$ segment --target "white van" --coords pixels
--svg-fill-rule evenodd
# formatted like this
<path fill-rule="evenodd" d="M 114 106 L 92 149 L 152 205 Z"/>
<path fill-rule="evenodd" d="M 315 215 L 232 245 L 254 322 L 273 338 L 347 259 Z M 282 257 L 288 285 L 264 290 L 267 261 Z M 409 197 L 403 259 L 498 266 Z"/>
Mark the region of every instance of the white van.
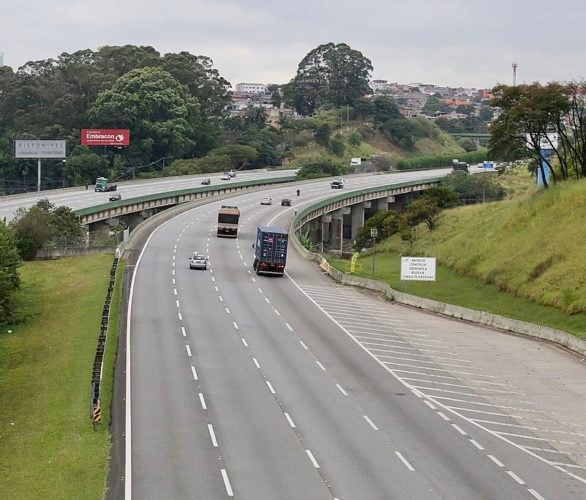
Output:
<path fill-rule="evenodd" d="M 359 157 L 354 157 L 356 158 L 351 158 L 350 166 L 360 166 L 361 164 L 361 158 Z"/>

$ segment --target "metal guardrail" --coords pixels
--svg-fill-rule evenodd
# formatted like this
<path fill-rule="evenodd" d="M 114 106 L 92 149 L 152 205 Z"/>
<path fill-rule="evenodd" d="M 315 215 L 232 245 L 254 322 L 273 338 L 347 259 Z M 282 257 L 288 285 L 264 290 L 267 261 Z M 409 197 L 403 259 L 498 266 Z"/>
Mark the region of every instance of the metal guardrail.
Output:
<path fill-rule="evenodd" d="M 100 331 L 92 370 L 91 385 L 90 415 L 94 428 L 101 423 L 101 390 L 103 375 L 103 365 L 106 345 L 107 333 L 109 325 L 111 302 L 115 284 L 117 268 L 119 260 L 118 258 L 114 258 L 110 274 L 108 290 L 106 296 L 102 313 Z"/>
<path fill-rule="evenodd" d="M 274 178 L 243 181 L 226 181 L 226 183 L 209 186 L 195 187 L 140 196 L 102 204 L 75 210 L 74 213 L 86 223 L 93 222 L 115 216 L 125 215 L 145 209 L 165 207 L 209 197 L 266 185 L 286 183 L 297 180 L 296 176 Z"/>

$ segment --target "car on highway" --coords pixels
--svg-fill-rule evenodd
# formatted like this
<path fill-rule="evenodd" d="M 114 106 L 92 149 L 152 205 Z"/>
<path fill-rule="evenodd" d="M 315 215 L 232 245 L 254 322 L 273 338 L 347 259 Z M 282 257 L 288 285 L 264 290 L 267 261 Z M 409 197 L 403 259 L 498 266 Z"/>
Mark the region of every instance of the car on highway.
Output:
<path fill-rule="evenodd" d="M 236 177 L 236 172 L 233 170 L 231 170 L 225 173 L 230 176 L 232 178 Z"/>
<path fill-rule="evenodd" d="M 224 174 L 223 176 L 222 174 L 221 180 L 225 181 L 228 180 L 228 181 L 231 180 L 231 176 L 228 174 Z"/>
<path fill-rule="evenodd" d="M 201 185 L 209 185 L 211 184 L 211 180 L 210 178 L 206 178 L 201 181 Z"/>
<path fill-rule="evenodd" d="M 261 198 L 260 204 L 263 205 L 271 205 L 272 203 L 272 198 L 269 196 L 265 196 Z"/>
<path fill-rule="evenodd" d="M 332 189 L 341 189 L 345 186 L 344 185 L 343 181 L 337 179 L 333 181 L 330 183 Z"/>
<path fill-rule="evenodd" d="M 281 201 L 281 206 L 291 206 L 291 199 L 287 198 L 283 198 Z"/>
<path fill-rule="evenodd" d="M 113 193 L 109 195 L 109 200 L 110 202 L 114 201 L 118 201 L 121 200 L 121 194 L 119 193 Z"/>
<path fill-rule="evenodd" d="M 190 269 L 199 269 L 206 270 L 207 268 L 207 257 L 196 252 L 195 252 L 191 258 L 189 260 L 189 265 Z"/>

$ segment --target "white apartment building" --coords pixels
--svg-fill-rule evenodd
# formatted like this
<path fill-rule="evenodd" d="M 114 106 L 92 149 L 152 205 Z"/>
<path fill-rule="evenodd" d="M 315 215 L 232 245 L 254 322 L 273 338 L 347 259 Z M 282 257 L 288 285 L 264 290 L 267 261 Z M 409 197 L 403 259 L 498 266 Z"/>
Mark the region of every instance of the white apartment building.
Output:
<path fill-rule="evenodd" d="M 257 83 L 238 83 L 235 87 L 235 92 L 238 93 L 259 94 L 263 94 L 267 91 L 267 87 L 265 84 Z"/>

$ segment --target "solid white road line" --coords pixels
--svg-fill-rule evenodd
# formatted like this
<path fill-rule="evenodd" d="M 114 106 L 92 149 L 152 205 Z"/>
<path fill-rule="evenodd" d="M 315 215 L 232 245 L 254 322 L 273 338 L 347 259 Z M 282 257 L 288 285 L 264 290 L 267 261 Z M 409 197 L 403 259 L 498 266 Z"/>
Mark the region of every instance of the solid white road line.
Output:
<path fill-rule="evenodd" d="M 227 494 L 229 497 L 233 497 L 234 495 L 227 473 L 225 469 L 221 469 L 221 474 L 223 479 Z"/>
<path fill-rule="evenodd" d="M 309 449 L 306 449 L 305 451 L 313 465 L 316 469 L 320 468 L 319 464 L 315 458 L 312 453 Z"/>
<path fill-rule="evenodd" d="M 403 463 L 411 472 L 415 471 L 415 469 L 402 455 L 399 451 L 395 451 L 396 456 L 400 459 Z"/>
<path fill-rule="evenodd" d="M 202 409 L 207 410 L 207 407 L 205 399 L 203 393 L 200 392 L 198 395 L 199 395 L 200 402 L 202 407 Z"/>

